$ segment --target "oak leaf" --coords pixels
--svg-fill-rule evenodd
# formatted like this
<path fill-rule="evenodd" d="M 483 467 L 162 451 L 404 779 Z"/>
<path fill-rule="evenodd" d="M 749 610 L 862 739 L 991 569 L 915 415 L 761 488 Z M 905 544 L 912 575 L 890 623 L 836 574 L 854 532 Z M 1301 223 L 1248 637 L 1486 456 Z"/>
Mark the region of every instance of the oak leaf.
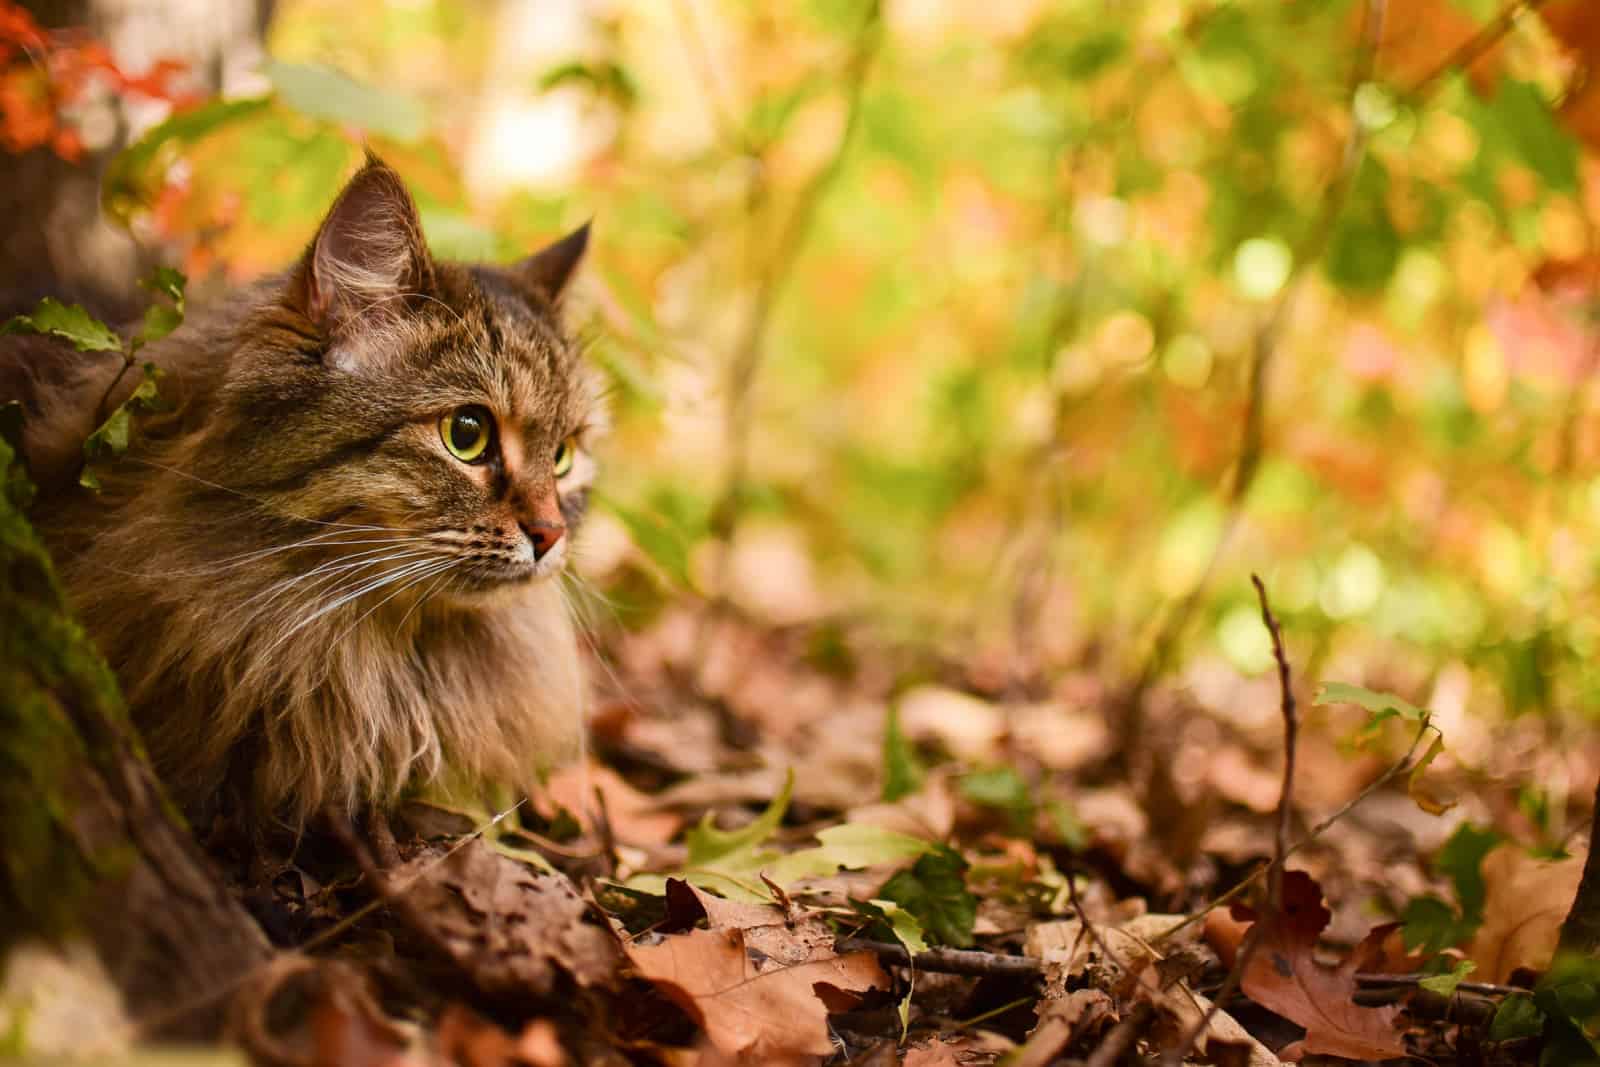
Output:
<path fill-rule="evenodd" d="M 1322 904 L 1320 886 L 1304 871 L 1287 871 L 1283 877 L 1280 909 L 1256 920 L 1260 925 L 1259 941 L 1243 973 L 1241 987 L 1253 1001 L 1306 1028 L 1305 1039 L 1285 1047 L 1279 1056 L 1292 1062 L 1311 1052 L 1362 1060 L 1378 1060 L 1407 1054 L 1398 1026 L 1399 1007 L 1361 1007 L 1354 1002 L 1355 974 L 1379 953 L 1391 926 L 1374 929 L 1343 963 L 1333 967 L 1314 958 L 1318 939 L 1332 915 Z M 1234 906 L 1234 917 L 1246 917 L 1250 910 Z"/>

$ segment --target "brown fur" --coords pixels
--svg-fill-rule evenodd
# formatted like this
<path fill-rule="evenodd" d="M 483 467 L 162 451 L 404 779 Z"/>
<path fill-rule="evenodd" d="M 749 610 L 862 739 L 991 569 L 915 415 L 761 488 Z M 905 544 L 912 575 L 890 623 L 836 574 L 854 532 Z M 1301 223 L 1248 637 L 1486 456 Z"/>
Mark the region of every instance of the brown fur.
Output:
<path fill-rule="evenodd" d="M 570 434 L 586 446 L 598 427 L 596 383 L 556 324 L 554 306 L 583 249 L 584 231 L 509 269 L 435 262 L 424 247 L 412 203 L 392 171 L 372 160 L 344 191 L 298 268 L 192 317 L 176 334 L 140 353 L 163 368 L 162 394 L 176 409 L 144 419 L 133 446 L 96 495 L 72 487 L 78 448 L 117 361 L 14 343 L 0 348 L 0 389 L 24 399 L 26 455 L 47 492 L 35 517 L 55 553 L 76 610 L 116 670 L 157 765 L 181 801 L 194 808 L 238 788 L 262 810 L 299 822 L 318 809 L 390 802 L 409 785 L 451 775 L 521 785 L 575 747 L 584 695 L 575 635 L 558 580 L 565 542 L 535 562 L 523 525 L 555 516 L 575 526 L 593 468 L 587 446 L 559 484 L 552 457 Z M 476 404 L 492 411 L 499 433 L 491 462 L 465 465 L 442 447 L 438 421 L 459 406 Z"/>

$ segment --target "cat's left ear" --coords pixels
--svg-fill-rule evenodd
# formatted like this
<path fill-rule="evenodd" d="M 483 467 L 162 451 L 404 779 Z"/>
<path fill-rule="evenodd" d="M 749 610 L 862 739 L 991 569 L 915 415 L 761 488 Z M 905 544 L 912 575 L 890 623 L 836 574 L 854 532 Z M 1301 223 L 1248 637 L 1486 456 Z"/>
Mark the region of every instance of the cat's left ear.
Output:
<path fill-rule="evenodd" d="M 588 247 L 591 224 L 586 222 L 571 233 L 512 266 L 510 271 L 520 280 L 552 305 L 558 304 L 582 261 Z"/>

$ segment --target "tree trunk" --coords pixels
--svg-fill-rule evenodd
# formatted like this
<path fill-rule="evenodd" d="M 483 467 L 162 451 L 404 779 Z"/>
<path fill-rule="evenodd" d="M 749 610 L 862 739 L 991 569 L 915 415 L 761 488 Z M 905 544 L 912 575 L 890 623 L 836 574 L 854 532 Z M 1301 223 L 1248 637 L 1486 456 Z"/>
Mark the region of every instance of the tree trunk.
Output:
<path fill-rule="evenodd" d="M 0 873 L 0 953 L 27 937 L 58 938 L 69 933 L 86 935 L 124 999 L 130 1019 L 152 1022 L 151 1034 L 200 1038 L 216 1035 L 229 1001 L 224 994 L 270 952 L 258 926 L 222 886 L 146 764 L 113 677 L 81 628 L 69 616 L 47 553 L 22 514 L 30 489 L 13 462 L 12 447 L 0 439 L 0 471 L 10 472 L 0 490 L 0 826 L 5 826 Z"/>
<path fill-rule="evenodd" d="M 1600 954 L 1600 783 L 1597 783 L 1589 850 L 1574 901 L 1560 931 L 1559 946 L 1560 950 L 1592 955 Z"/>

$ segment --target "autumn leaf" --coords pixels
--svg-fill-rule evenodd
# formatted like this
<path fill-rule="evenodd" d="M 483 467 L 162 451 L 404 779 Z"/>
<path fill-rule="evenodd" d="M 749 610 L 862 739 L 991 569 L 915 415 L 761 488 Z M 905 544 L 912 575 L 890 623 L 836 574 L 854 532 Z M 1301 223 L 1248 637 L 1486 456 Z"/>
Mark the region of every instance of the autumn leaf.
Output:
<path fill-rule="evenodd" d="M 1378 950 L 1391 927 L 1375 928 L 1341 965 L 1329 966 L 1315 958 L 1318 938 L 1332 917 L 1321 901 L 1321 889 L 1308 873 L 1290 870 L 1283 875 L 1281 910 L 1256 921 L 1262 924 L 1257 945 L 1240 982 L 1249 998 L 1307 1029 L 1304 1039 L 1285 1048 L 1280 1054 L 1285 1060 L 1297 1060 L 1306 1054 L 1327 1054 L 1359 1060 L 1382 1059 L 1406 1054 L 1397 1024 L 1400 1008 L 1393 1006 L 1374 1008 L 1358 1006 L 1354 1001 L 1355 975 Z M 1248 916 L 1248 909 L 1234 907 L 1235 918 Z"/>
<path fill-rule="evenodd" d="M 889 988 L 889 979 L 871 952 L 838 956 L 829 948 L 809 945 L 800 959 L 782 959 L 748 944 L 745 929 L 721 928 L 670 935 L 653 944 L 629 943 L 626 951 L 636 970 L 688 1013 L 701 1026 L 717 1049 L 725 1054 L 757 1056 L 788 1051 L 824 1056 L 834 1050 L 826 1025 L 829 1012 L 851 1008 L 867 990 Z"/>
<path fill-rule="evenodd" d="M 1582 870 L 1584 854 L 1557 861 L 1537 859 L 1509 842 L 1496 848 L 1482 860 L 1484 886 L 1483 921 L 1467 955 L 1478 964 L 1484 981 L 1504 984 L 1519 969 L 1542 971 L 1550 965 L 1558 942 L 1560 927 L 1573 903 Z"/>

